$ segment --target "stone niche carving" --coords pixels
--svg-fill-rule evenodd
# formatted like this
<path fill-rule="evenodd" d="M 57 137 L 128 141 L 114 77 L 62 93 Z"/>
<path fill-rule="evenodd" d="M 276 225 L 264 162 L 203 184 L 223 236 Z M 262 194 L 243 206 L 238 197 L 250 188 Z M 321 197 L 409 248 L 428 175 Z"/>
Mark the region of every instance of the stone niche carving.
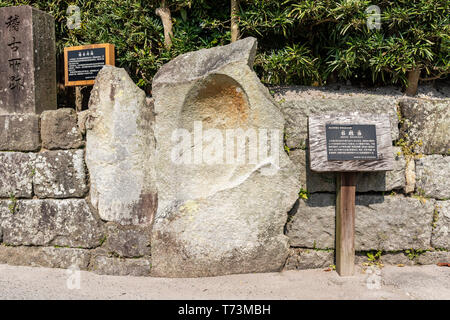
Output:
<path fill-rule="evenodd" d="M 237 273 L 280 271 L 288 255 L 288 238 L 283 234 L 288 212 L 298 197 L 299 185 L 294 167 L 284 150 L 283 143 L 284 119 L 268 91 L 261 83 L 252 68 L 256 47 L 256 38 L 247 38 L 229 45 L 187 53 L 178 57 L 162 67 L 153 80 L 153 95 L 155 100 L 156 180 L 158 195 L 158 207 L 152 231 L 152 272 L 153 276 L 176 277 L 210 276 Z"/>

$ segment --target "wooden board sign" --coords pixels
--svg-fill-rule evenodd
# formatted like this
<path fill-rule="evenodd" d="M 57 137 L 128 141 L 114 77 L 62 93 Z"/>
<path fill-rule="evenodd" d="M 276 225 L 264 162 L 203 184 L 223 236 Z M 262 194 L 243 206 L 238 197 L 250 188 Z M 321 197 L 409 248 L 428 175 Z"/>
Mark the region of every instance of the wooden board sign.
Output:
<path fill-rule="evenodd" d="M 393 170 L 393 158 L 389 116 L 386 114 L 370 114 L 346 113 L 344 114 L 329 114 L 318 116 L 312 116 L 308 118 L 309 140 L 310 164 L 311 171 L 322 172 L 346 172 L 369 171 L 386 171 Z"/>
<path fill-rule="evenodd" d="M 102 44 L 97 44 L 69 47 L 64 48 L 65 86 L 72 86 L 93 85 L 97 75 L 104 65 L 115 65 L 114 45 L 106 43 Z"/>
<path fill-rule="evenodd" d="M 355 209 L 356 187 L 356 171 L 384 171 L 393 170 L 393 158 L 389 116 L 385 114 L 360 114 L 356 112 L 341 114 L 329 114 L 317 116 L 313 116 L 308 119 L 310 163 L 311 170 L 319 172 L 337 172 L 336 207 L 336 270 L 340 276 L 350 276 L 354 274 L 355 249 Z"/>

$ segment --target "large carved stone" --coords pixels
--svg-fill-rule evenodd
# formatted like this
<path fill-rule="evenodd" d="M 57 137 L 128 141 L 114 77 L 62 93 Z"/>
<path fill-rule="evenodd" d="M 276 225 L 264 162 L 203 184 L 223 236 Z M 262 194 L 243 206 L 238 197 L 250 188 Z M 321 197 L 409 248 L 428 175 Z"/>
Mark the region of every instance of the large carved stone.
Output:
<path fill-rule="evenodd" d="M 154 184 L 154 148 L 155 144 L 152 125 L 154 120 L 152 105 L 146 99 L 145 93 L 136 86 L 128 75 L 125 70 L 106 65 L 99 73 L 92 91 L 89 106 L 90 112 L 88 116 L 86 151 L 86 163 L 89 170 L 91 183 L 90 196 L 92 205 L 97 208 L 101 218 L 108 221 L 114 221 L 123 225 L 151 223 L 157 204 L 157 196 Z"/>
<path fill-rule="evenodd" d="M 209 276 L 236 273 L 277 271 L 282 268 L 288 254 L 288 242 L 283 230 L 288 211 L 296 201 L 299 185 L 294 168 L 283 148 L 282 139 L 284 120 L 268 91 L 260 82 L 252 68 L 256 45 L 255 38 L 247 38 L 226 46 L 192 52 L 180 56 L 162 67 L 154 78 L 153 87 L 156 114 L 155 133 L 157 144 L 157 155 L 156 166 L 159 204 L 152 233 L 152 273 L 156 276 L 181 277 Z M 246 133 L 249 139 L 243 139 Z"/>

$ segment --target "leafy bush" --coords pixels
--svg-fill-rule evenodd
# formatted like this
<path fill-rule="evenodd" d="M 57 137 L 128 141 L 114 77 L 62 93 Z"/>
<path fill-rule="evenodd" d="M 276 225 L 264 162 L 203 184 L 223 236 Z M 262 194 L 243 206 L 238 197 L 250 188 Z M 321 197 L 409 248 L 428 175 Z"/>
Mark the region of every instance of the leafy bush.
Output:
<path fill-rule="evenodd" d="M 323 85 L 332 79 L 339 80 L 348 79 L 378 85 L 390 83 L 405 84 L 409 70 L 420 69 L 422 79 L 446 78 L 449 71 L 449 2 L 445 0 L 379 0 L 375 1 L 355 0 L 307 0 L 301 1 L 241 0 L 239 13 L 241 37 L 254 36 L 259 40 L 259 49 L 254 68 L 266 84 L 290 84 Z M 171 11 L 173 24 L 173 43 L 169 50 L 164 45 L 163 26 L 155 11 L 160 5 L 160 1 L 150 0 L 78 0 L 70 2 L 59 0 L 0 0 L 0 6 L 26 4 L 34 6 L 53 15 L 56 21 L 57 47 L 60 55 L 64 46 L 106 42 L 116 45 L 116 64 L 127 69 L 134 80 L 148 92 L 154 75 L 160 66 L 176 56 L 185 52 L 230 43 L 230 0 L 178 0 L 166 1 Z M 69 30 L 66 25 L 68 4 L 78 5 L 81 10 L 82 24 L 80 29 Z M 381 10 L 381 29 L 369 30 L 366 23 L 370 15 L 365 10 L 371 5 L 378 5 Z"/>

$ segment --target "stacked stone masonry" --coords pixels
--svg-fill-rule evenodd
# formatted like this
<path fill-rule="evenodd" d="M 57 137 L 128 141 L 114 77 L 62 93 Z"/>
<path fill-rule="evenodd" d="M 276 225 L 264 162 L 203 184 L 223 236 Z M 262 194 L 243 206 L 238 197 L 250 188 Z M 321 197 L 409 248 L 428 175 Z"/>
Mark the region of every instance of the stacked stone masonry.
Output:
<path fill-rule="evenodd" d="M 101 220 L 96 210 L 92 207 L 89 197 L 89 176 L 85 161 L 85 120 L 86 112 L 77 114 L 72 108 L 44 111 L 41 115 L 27 114 L 0 115 L 0 243 L 0 263 L 58 268 L 77 268 L 103 274 L 144 276 L 150 274 L 150 230 L 148 225 L 132 226 L 123 226 L 116 223 Z"/>
<path fill-rule="evenodd" d="M 123 69 L 105 67 L 101 72 L 92 91 L 89 110 L 77 113 L 71 109 L 46 110 L 40 114 L 18 113 L 0 115 L 0 263 L 61 268 L 74 267 L 102 274 L 152 276 L 152 263 L 160 266 L 156 276 L 166 268 L 181 270 L 151 253 L 177 254 L 168 251 L 181 245 L 169 237 L 163 237 L 166 223 L 179 222 L 175 235 L 184 234 L 185 226 L 190 225 L 192 233 L 184 242 L 199 241 L 210 251 L 200 249 L 192 253 L 209 262 L 207 252 L 228 252 L 227 245 L 246 248 L 247 258 L 239 256 L 239 251 L 224 258 L 224 266 L 241 264 L 251 272 L 255 272 L 254 261 L 259 265 L 274 263 L 269 270 L 319 268 L 327 268 L 334 264 L 336 176 L 332 173 L 320 174 L 309 171 L 307 131 L 308 116 L 332 112 L 355 111 L 390 114 L 394 160 L 394 171 L 358 174 L 356 204 L 356 239 L 357 263 L 367 263 L 367 253 L 382 252 L 381 261 L 386 264 L 431 264 L 450 261 L 450 100 L 445 98 L 424 99 L 357 91 L 340 95 L 324 89 L 299 87 L 273 90 L 272 95 L 257 80 L 251 69 L 256 43 L 251 39 L 234 47 L 202 52 L 200 58 L 219 62 L 210 67 L 224 66 L 221 72 L 229 72 L 230 76 L 218 76 L 217 70 L 197 70 L 193 79 L 190 74 L 180 74 L 177 81 L 172 75 L 184 61 L 180 58 L 160 72 L 155 92 L 170 92 L 153 100 L 137 88 Z M 183 121 L 199 116 L 194 107 L 218 101 L 229 103 L 228 99 L 201 89 L 220 87 L 224 95 L 237 85 L 233 81 L 243 76 L 252 93 L 244 97 L 240 87 L 232 92 L 246 108 L 257 100 L 265 104 L 259 115 L 281 127 L 284 119 L 285 144 L 281 174 L 274 179 L 267 179 L 254 172 L 241 184 L 213 190 L 207 185 L 201 190 L 211 199 L 197 202 L 181 198 L 184 193 L 170 194 L 174 180 L 162 175 L 161 167 L 170 168 L 154 151 L 165 144 L 157 139 L 164 128 L 153 126 L 161 112 L 180 113 L 174 109 L 155 110 L 155 105 L 173 106 L 170 85 L 185 90 L 185 81 L 200 81 L 183 112 Z M 224 226 L 213 214 L 234 212 L 234 228 L 215 230 Z M 186 264 L 197 275 L 202 266 L 191 255 Z M 232 272 L 215 264 L 215 271 L 205 270 L 204 275 Z M 191 213 L 206 212 L 207 226 L 200 225 L 203 221 Z M 227 244 L 228 234 L 236 235 L 237 229 L 241 237 L 233 238 L 234 243 Z M 152 234 L 155 219 L 160 225 L 159 235 Z M 256 219 L 260 227 L 249 218 L 243 219 L 241 213 Z M 272 185 L 283 190 L 283 194 L 275 192 Z M 166 195 L 159 198 L 162 184 Z M 168 129 L 170 117 L 163 115 Z M 199 58 L 189 54 L 185 60 Z M 215 170 L 211 170 L 211 175 L 220 174 Z M 262 244 L 261 239 L 271 239 Z"/>

